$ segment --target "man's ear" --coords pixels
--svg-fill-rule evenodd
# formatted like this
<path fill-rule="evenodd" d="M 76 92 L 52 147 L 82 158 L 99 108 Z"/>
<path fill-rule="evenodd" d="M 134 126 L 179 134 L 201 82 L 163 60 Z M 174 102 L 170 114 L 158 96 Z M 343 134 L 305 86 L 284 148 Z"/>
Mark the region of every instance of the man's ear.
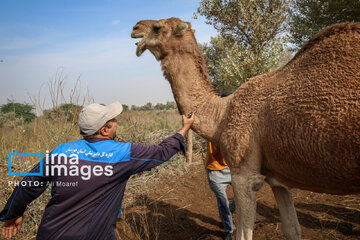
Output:
<path fill-rule="evenodd" d="M 102 127 L 99 131 L 100 135 L 104 136 L 108 136 L 109 134 L 107 130 L 107 127 Z"/>

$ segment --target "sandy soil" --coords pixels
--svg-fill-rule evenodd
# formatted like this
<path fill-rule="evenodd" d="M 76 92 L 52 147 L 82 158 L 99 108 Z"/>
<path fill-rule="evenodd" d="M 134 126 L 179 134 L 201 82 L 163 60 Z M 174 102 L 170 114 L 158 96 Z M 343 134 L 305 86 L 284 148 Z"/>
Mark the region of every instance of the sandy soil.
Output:
<path fill-rule="evenodd" d="M 201 162 L 196 162 L 190 166 L 190 172 L 179 178 L 167 177 L 159 180 L 150 195 L 139 197 L 134 205 L 124 210 L 126 218 L 118 221 L 117 228 L 117 234 L 120 239 L 130 239 L 189 240 L 194 239 L 208 240 L 212 239 L 217 240 L 222 238 L 222 225 L 217 210 L 215 198 L 208 185 L 204 169 Z M 294 200 L 302 232 L 302 239 L 360 239 L 360 195 L 344 196 L 339 196 L 309 192 L 295 189 L 293 193 Z M 274 197 L 269 186 L 265 183 L 258 195 L 257 213 L 254 234 L 254 239 L 285 239 L 281 231 L 279 214 Z M 232 200 L 233 194 L 230 186 L 227 193 Z M 135 238 L 134 229 L 141 237 Z"/>

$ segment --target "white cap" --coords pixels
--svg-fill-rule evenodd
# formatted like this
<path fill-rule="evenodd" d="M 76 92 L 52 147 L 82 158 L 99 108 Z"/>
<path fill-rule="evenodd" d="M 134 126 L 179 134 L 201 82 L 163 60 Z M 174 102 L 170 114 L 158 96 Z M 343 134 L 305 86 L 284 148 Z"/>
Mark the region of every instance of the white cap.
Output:
<path fill-rule="evenodd" d="M 123 108 L 121 102 L 115 102 L 111 104 L 106 106 L 97 103 L 88 105 L 82 109 L 79 115 L 79 120 L 78 124 L 81 131 L 84 136 L 89 136 L 94 134 L 104 126 L 106 122 L 116 117 L 122 112 Z"/>

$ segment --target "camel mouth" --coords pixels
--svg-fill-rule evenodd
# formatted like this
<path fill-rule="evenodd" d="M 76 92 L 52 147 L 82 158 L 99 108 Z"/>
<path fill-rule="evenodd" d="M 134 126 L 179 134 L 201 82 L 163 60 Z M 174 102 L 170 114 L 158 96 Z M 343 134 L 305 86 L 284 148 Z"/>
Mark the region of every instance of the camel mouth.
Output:
<path fill-rule="evenodd" d="M 143 39 L 136 43 L 134 44 L 137 45 L 136 54 L 138 57 L 141 56 L 146 49 L 146 43 L 145 45 L 146 39 L 144 38 L 145 34 L 143 33 L 132 33 L 131 36 L 133 38 L 143 38 Z"/>
<path fill-rule="evenodd" d="M 135 44 L 137 45 L 136 54 L 139 58 L 140 57 L 146 49 L 145 40 L 146 39 L 143 39 Z"/>

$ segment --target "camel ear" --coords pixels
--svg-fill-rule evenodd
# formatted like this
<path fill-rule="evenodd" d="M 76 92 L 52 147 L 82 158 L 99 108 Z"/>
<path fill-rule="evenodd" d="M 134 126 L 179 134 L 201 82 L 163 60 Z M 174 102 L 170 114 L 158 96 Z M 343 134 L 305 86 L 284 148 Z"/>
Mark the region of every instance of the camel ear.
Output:
<path fill-rule="evenodd" d="M 188 24 L 184 23 L 182 23 L 178 25 L 177 26 L 175 30 L 175 35 L 177 36 L 181 36 L 186 32 L 188 28 Z"/>

